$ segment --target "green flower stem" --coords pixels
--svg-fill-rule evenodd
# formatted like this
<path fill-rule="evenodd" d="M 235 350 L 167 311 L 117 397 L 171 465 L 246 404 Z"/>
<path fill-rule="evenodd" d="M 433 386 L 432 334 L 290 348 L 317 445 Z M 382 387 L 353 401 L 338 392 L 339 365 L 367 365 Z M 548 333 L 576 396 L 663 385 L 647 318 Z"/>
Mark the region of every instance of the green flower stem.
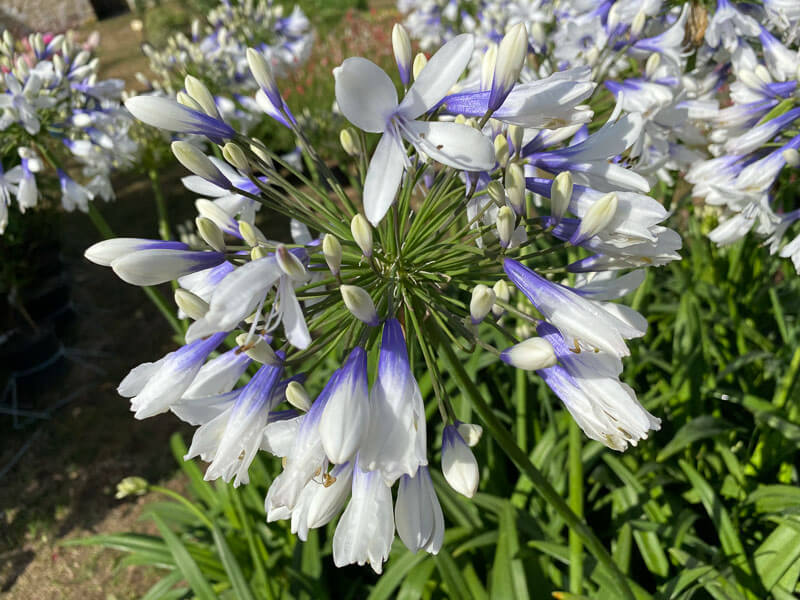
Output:
<path fill-rule="evenodd" d="M 500 422 L 464 369 L 451 346 L 440 339 L 440 354 L 444 361 L 447 369 L 467 396 L 492 437 L 506 454 L 529 479 L 540 496 L 559 513 L 569 527 L 581 540 L 598 561 L 608 569 L 609 573 L 616 581 L 622 596 L 628 600 L 636 600 L 626 578 L 601 542 L 587 525 L 570 507 L 536 467 L 531 462 L 527 454 L 518 447 L 511 435 Z"/>
<path fill-rule="evenodd" d="M 141 288 L 151 301 L 161 313 L 177 335 L 182 336 L 186 333 L 180 322 L 173 313 L 163 296 L 156 288 L 143 286 Z M 89 202 L 89 217 L 94 226 L 104 239 L 114 238 L 113 231 L 105 219 L 97 208 L 94 202 Z"/>
<path fill-rule="evenodd" d="M 159 234 L 163 240 L 168 240 L 172 239 L 167 212 L 166 203 L 160 185 L 157 169 L 151 168 L 148 171 L 148 175 L 154 195 L 157 210 L 159 227 Z"/>
<path fill-rule="evenodd" d="M 791 360 L 788 371 L 784 375 L 779 381 L 773 402 L 775 406 L 780 408 L 784 407 L 791 391 L 797 380 L 800 369 L 800 346 L 796 347 Z M 794 417 L 795 410 L 790 410 L 790 416 Z"/>
<path fill-rule="evenodd" d="M 193 503 L 178 493 L 158 485 L 148 485 L 148 491 L 157 492 L 169 497 L 183 505 L 203 523 L 209 530 L 213 529 L 214 525 L 210 519 Z"/>
<path fill-rule="evenodd" d="M 583 498 L 584 492 L 583 488 L 582 437 L 582 432 L 576 423 L 570 419 L 569 432 L 569 506 L 578 517 L 583 518 Z M 570 591 L 575 594 L 580 594 L 583 586 L 583 544 L 581 538 L 574 529 L 570 529 L 569 536 L 570 567 L 569 574 Z"/>

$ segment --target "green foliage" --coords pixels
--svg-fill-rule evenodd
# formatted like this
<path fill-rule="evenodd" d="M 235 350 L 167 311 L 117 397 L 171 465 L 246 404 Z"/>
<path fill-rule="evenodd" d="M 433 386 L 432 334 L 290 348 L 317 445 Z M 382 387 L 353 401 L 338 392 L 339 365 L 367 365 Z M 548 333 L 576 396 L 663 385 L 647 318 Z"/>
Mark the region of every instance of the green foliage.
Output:
<path fill-rule="evenodd" d="M 646 407 L 662 418 L 662 430 L 622 455 L 591 442 L 578 445 L 584 518 L 628 580 L 636 598 L 671 599 L 786 599 L 796 596 L 800 574 L 800 501 L 796 465 L 800 431 L 797 376 L 800 365 L 797 313 L 800 282 L 786 261 L 777 261 L 749 240 L 719 251 L 704 238 L 701 221 L 689 218 L 683 261 L 650 273 L 632 303 L 648 310 L 652 327 L 644 340 L 635 344 L 625 372 Z M 128 534 L 101 536 L 79 542 L 105 545 L 128 553 L 120 564 L 149 564 L 167 571 L 147 597 L 325 598 L 329 597 L 408 598 L 543 598 L 561 590 L 563 598 L 622 598 L 612 570 L 579 545 L 571 547 L 567 522 L 502 452 L 503 439 L 486 434 L 475 450 L 482 472 L 481 491 L 469 501 L 451 490 L 436 469 L 431 470 L 449 528 L 440 555 L 411 554 L 397 540 L 380 579 L 366 568 L 335 569 L 330 558 L 333 525 L 311 534 L 306 544 L 294 539 L 286 522 L 264 523 L 263 497 L 278 468 L 277 461 L 260 456 L 251 469 L 251 484 L 238 488 L 205 482 L 197 464 L 180 462 L 188 480 L 187 497 L 149 506 L 161 537 Z M 477 354 L 461 356 L 469 388 L 473 380 L 500 427 L 513 432 L 514 440 L 560 496 L 567 498 L 571 468 L 568 439 L 571 419 L 536 376 L 510 378 L 508 369 Z M 437 370 L 460 418 L 480 422 L 463 383 L 445 361 Z M 432 412 L 436 409 L 429 372 L 419 382 Z M 176 438 L 172 448 L 178 459 L 186 449 Z"/>

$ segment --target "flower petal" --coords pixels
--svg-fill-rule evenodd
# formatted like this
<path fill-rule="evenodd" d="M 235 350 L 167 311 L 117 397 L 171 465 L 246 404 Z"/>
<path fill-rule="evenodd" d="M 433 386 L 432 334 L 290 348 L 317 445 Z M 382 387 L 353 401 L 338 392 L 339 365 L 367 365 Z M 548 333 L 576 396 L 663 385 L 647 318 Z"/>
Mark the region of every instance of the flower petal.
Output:
<path fill-rule="evenodd" d="M 470 171 L 489 171 L 495 166 L 495 154 L 492 142 L 477 129 L 461 124 L 446 122 L 434 122 L 412 121 L 404 124 L 403 132 L 407 139 L 419 150 L 438 162 L 459 169 Z"/>
<path fill-rule="evenodd" d="M 461 34 L 448 42 L 437 51 L 422 70 L 400 104 L 398 112 L 408 119 L 414 119 L 430 109 L 443 99 L 460 77 L 470 60 L 472 55 L 474 44 L 473 36 L 469 34 Z"/>
<path fill-rule="evenodd" d="M 378 225 L 394 201 L 404 171 L 405 149 L 399 139 L 391 134 L 387 134 L 382 137 L 377 146 L 371 160 L 366 177 L 363 194 L 364 211 L 367 218 L 374 226 Z"/>
<path fill-rule="evenodd" d="M 386 73 L 371 61 L 360 57 L 353 57 L 345 60 L 342 65 L 334 69 L 336 100 L 343 115 L 352 123 L 364 131 L 378 133 L 384 131 L 388 121 L 398 104 L 397 94 L 393 83 Z"/>

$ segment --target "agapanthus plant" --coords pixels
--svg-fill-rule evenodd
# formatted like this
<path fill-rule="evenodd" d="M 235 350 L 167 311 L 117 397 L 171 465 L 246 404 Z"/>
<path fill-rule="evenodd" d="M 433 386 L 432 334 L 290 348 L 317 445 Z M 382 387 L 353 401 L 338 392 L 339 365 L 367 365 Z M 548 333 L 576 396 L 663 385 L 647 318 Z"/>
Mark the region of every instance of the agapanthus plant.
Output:
<path fill-rule="evenodd" d="M 247 48 L 253 48 L 263 55 L 276 77 L 285 77 L 303 65 L 310 56 L 314 35 L 308 19 L 299 7 L 295 6 L 289 14 L 285 14 L 284 6 L 269 0 L 223 0 L 220 4 L 209 11 L 204 21 L 193 20 L 189 37 L 181 32 L 169 37 L 162 49 L 145 43 L 143 49 L 155 78 L 137 75 L 150 88 L 172 97 L 182 89 L 185 76 L 192 75 L 202 80 L 216 97 L 219 111 L 229 120 L 234 119 L 241 129 L 249 126 L 260 112 L 251 96 L 257 87 L 248 72 L 246 54 Z"/>
<path fill-rule="evenodd" d="M 249 464 L 261 449 L 283 459 L 283 471 L 271 485 L 264 504 L 268 520 L 288 519 L 299 537 L 341 515 L 332 541 L 335 564 L 368 563 L 380 573 L 396 532 L 409 549 L 439 552 L 445 524 L 429 471 L 440 468 L 451 488 L 470 498 L 479 486 L 479 467 L 470 447 L 480 442 L 481 426 L 460 421 L 438 359 L 457 364 L 459 352 L 482 352 L 515 368 L 540 373 L 588 436 L 620 452 L 646 438 L 660 423 L 619 379 L 629 340 L 642 336 L 648 324 L 638 312 L 612 301 L 635 289 L 643 279 L 643 268 L 676 260 L 681 238 L 660 224 L 667 212 L 646 194 L 647 181 L 615 163 L 640 135 L 642 118 L 615 112 L 605 124 L 592 124 L 593 111 L 583 104 L 595 88 L 586 69 L 576 68 L 529 83 L 519 82 L 528 49 L 526 28 L 519 24 L 502 39 L 485 80 L 476 85 L 460 79 L 473 57 L 475 40 L 469 33 L 455 36 L 428 59 L 413 59 L 408 35 L 399 25 L 392 35 L 402 89 L 379 67 L 365 58 L 349 58 L 334 70 L 337 106 L 355 128 L 342 131 L 341 145 L 354 160 L 355 188 L 345 189 L 309 142 L 280 93 L 267 60 L 256 50 L 247 55 L 261 105 L 276 123 L 294 132 L 311 168 L 309 175 L 297 171 L 261 142 L 237 132 L 218 113 L 207 90 L 193 83 L 177 100 L 141 95 L 125 103 L 137 119 L 174 132 L 200 135 L 219 147 L 224 162 L 183 141 L 172 144 L 177 159 L 196 175 L 195 190 L 206 189 L 216 198 L 198 201 L 197 243 L 124 238 L 104 241 L 86 250 L 89 260 L 111 267 L 125 282 L 147 286 L 176 280 L 175 301 L 188 324 L 185 346 L 156 361 L 135 367 L 119 387 L 138 419 L 168 411 L 198 427 L 188 454 L 210 462 L 205 478 L 247 483 Z M 256 206 L 290 217 L 292 242 L 271 241 L 256 225 Z M 429 372 L 439 416 L 428 423 L 418 378 Z M 432 435 L 441 435 L 441 457 L 438 466 L 429 449 Z M 591 125 L 592 134 L 567 142 L 583 125 Z M 303 384 L 321 379 L 326 382 L 319 391 Z"/>
<path fill-rule="evenodd" d="M 0 234 L 4 230 L 8 220 L 8 208 L 13 197 L 20 213 L 37 206 L 43 199 L 52 205 L 59 197 L 61 206 L 68 211 L 78 209 L 87 213 L 91 201 L 97 197 L 107 201 L 114 197 L 109 178 L 113 170 L 130 166 L 138 149 L 127 133 L 133 120 L 120 103 L 124 82 L 114 79 L 99 80 L 97 72 L 98 62 L 91 49 L 78 43 L 73 32 L 45 38 L 42 34 L 31 34 L 24 45 L 6 30 L 2 35 L 0 54 L 3 76 L 0 84 Z M 50 194 L 42 192 L 52 186 L 61 191 Z"/>

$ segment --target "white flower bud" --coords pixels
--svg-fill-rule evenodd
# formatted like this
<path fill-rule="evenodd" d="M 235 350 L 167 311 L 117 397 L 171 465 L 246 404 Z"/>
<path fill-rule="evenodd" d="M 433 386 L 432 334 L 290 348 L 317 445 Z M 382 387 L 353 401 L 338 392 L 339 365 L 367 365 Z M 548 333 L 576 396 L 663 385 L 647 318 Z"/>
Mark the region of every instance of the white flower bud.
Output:
<path fill-rule="evenodd" d="M 219 118 L 219 114 L 213 97 L 205 85 L 198 79 L 190 75 L 186 75 L 184 83 L 187 93 L 202 107 L 202 111 L 208 115 L 215 118 Z"/>
<path fill-rule="evenodd" d="M 326 234 L 323 238 L 322 245 L 322 250 L 327 264 L 332 274 L 335 276 L 339 274 L 342 260 L 342 248 L 338 239 L 334 236 L 330 234 Z"/>
<path fill-rule="evenodd" d="M 516 216 L 512 210 L 508 206 L 504 206 L 498 210 L 496 225 L 499 239 L 502 247 L 506 249 L 509 245 L 514 232 Z"/>
<path fill-rule="evenodd" d="M 340 143 L 346 154 L 350 156 L 357 156 L 360 154 L 358 146 L 350 129 L 348 128 L 340 130 Z"/>
<path fill-rule="evenodd" d="M 508 162 L 509 156 L 509 147 L 505 135 L 499 134 L 494 138 L 494 146 L 496 159 L 499 165 L 502 167 Z"/>
<path fill-rule="evenodd" d="M 413 76 L 415 80 L 427 64 L 427 58 L 424 54 L 420 52 L 415 56 L 412 67 Z"/>
<path fill-rule="evenodd" d="M 490 182 L 487 186 L 487 192 L 490 198 L 496 205 L 501 206 L 505 206 L 505 191 L 501 183 L 495 180 Z"/>
<path fill-rule="evenodd" d="M 262 246 L 256 246 L 251 249 L 250 255 L 252 260 L 257 260 L 269 256 L 269 252 L 268 249 Z"/>
<path fill-rule="evenodd" d="M 754 72 L 755 76 L 759 79 L 765 84 L 772 83 L 772 78 L 767 68 L 763 65 L 760 64 L 755 67 Z"/>
<path fill-rule="evenodd" d="M 477 445 L 482 437 L 483 429 L 480 425 L 468 423 L 458 423 L 457 430 L 459 434 L 468 446 L 473 447 Z"/>
<path fill-rule="evenodd" d="M 444 428 L 442 447 L 442 471 L 447 482 L 455 491 L 469 498 L 473 497 L 477 490 L 479 479 L 479 472 L 477 462 L 470 448 L 453 425 L 449 425 Z"/>
<path fill-rule="evenodd" d="M 739 80 L 747 86 L 747 87 L 757 89 L 761 87 L 763 83 L 752 71 L 745 69 L 740 69 L 737 75 Z"/>
<path fill-rule="evenodd" d="M 619 4 L 615 3 L 610 7 L 607 16 L 607 23 L 606 28 L 609 33 L 613 32 L 616 28 L 619 23 L 620 18 L 619 13 Z"/>
<path fill-rule="evenodd" d="M 491 89 L 497 57 L 497 44 L 491 43 L 487 49 L 482 60 L 481 67 L 481 90 L 487 91 Z"/>
<path fill-rule="evenodd" d="M 366 218 L 360 214 L 356 214 L 351 221 L 351 232 L 354 240 L 365 256 L 369 257 L 372 255 L 373 243 L 372 229 Z"/>
<path fill-rule="evenodd" d="M 516 125 L 512 125 L 508 127 L 508 136 L 511 140 L 512 145 L 514 154 L 519 155 L 522 149 L 523 144 L 524 128 L 520 126 Z"/>
<path fill-rule="evenodd" d="M 32 39 L 32 46 L 36 54 L 39 56 L 43 55 L 45 49 L 45 45 L 43 41 L 42 33 L 38 33 L 33 34 Z"/>
<path fill-rule="evenodd" d="M 532 337 L 503 351 L 500 356 L 501 360 L 517 368 L 525 370 L 537 370 L 547 368 L 556 364 L 557 358 L 551 344 L 546 339 L 539 337 Z"/>
<path fill-rule="evenodd" d="M 195 220 L 196 226 L 199 234 L 204 241 L 215 250 L 219 252 L 225 252 L 224 234 L 217 224 L 209 218 L 204 216 L 198 216 Z"/>
<path fill-rule="evenodd" d="M 280 109 L 283 104 L 273 73 L 268 63 L 262 53 L 252 48 L 248 48 L 246 52 L 246 58 L 252 74 L 256 81 L 272 103 L 276 108 Z"/>
<path fill-rule="evenodd" d="M 223 158 L 231 165 L 244 173 L 246 173 L 250 171 L 249 163 L 244 152 L 240 146 L 232 142 L 227 142 L 222 149 Z"/>
<path fill-rule="evenodd" d="M 495 294 L 492 289 L 482 284 L 477 284 L 473 290 L 470 303 L 470 313 L 472 324 L 478 324 L 486 317 L 495 301 Z"/>
<path fill-rule="evenodd" d="M 557 221 L 561 220 L 568 209 L 572 195 L 573 189 L 573 179 L 569 171 L 563 171 L 556 176 L 551 186 L 551 214 Z"/>
<path fill-rule="evenodd" d="M 793 148 L 789 148 L 782 151 L 782 155 L 784 159 L 789 166 L 796 167 L 800 167 L 800 153 L 797 149 Z"/>
<path fill-rule="evenodd" d="M 640 10 L 635 16 L 631 24 L 630 31 L 632 37 L 637 38 L 640 36 L 644 28 L 646 21 L 646 15 L 644 11 Z"/>
<path fill-rule="evenodd" d="M 618 205 L 618 198 L 616 193 L 612 192 L 603 196 L 592 205 L 586 212 L 581 221 L 573 243 L 577 244 L 601 232 L 611 221 L 615 216 Z"/>
<path fill-rule="evenodd" d="M 272 158 L 266 153 L 262 147 L 257 144 L 250 144 L 250 150 L 265 164 L 267 168 L 273 168 Z"/>
<path fill-rule="evenodd" d="M 188 142 L 180 141 L 174 141 L 171 146 L 172 152 L 181 164 L 193 173 L 217 185 L 226 189 L 231 187 L 230 183 L 216 166 L 212 163 L 210 159 L 197 148 Z"/>
<path fill-rule="evenodd" d="M 286 398 L 289 404 L 302 411 L 307 412 L 312 404 L 309 396 L 302 384 L 296 381 L 291 381 L 287 386 L 285 393 Z"/>
<path fill-rule="evenodd" d="M 375 306 L 371 297 L 367 291 L 360 287 L 352 285 L 341 285 L 340 290 L 344 302 L 349 311 L 357 318 L 368 325 L 377 326 L 379 321 Z"/>
<path fill-rule="evenodd" d="M 516 23 L 508 32 L 501 41 L 498 50 L 488 108 L 492 111 L 497 110 L 503 103 L 519 77 L 522 68 L 527 55 L 528 43 L 527 31 L 523 23 Z"/>
<path fill-rule="evenodd" d="M 506 281 L 501 279 L 495 283 L 492 289 L 495 294 L 495 302 L 492 307 L 493 315 L 498 319 L 505 311 L 505 309 L 497 303 L 498 300 L 508 304 L 510 297 L 510 289 Z"/>
<path fill-rule="evenodd" d="M 405 86 L 409 85 L 412 66 L 412 55 L 411 42 L 407 30 L 400 24 L 395 24 L 392 31 L 392 43 L 394 55 L 402 81 Z"/>
<path fill-rule="evenodd" d="M 648 79 L 653 77 L 660 64 L 661 60 L 661 56 L 658 52 L 653 52 L 648 58 L 646 62 L 645 69 L 645 74 Z"/>
<path fill-rule="evenodd" d="M 252 248 L 258 246 L 260 242 L 266 241 L 266 239 L 262 232 L 251 223 L 244 221 L 239 221 L 238 226 L 239 232 L 246 244 Z"/>
<path fill-rule="evenodd" d="M 309 274 L 302 262 L 282 244 L 279 244 L 276 249 L 275 255 L 279 266 L 284 273 L 293 281 L 302 282 L 308 280 Z"/>
<path fill-rule="evenodd" d="M 53 55 L 52 62 L 55 70 L 57 74 L 62 75 L 66 72 L 66 66 L 64 61 L 60 54 Z"/>
<path fill-rule="evenodd" d="M 256 336 L 250 337 L 248 333 L 241 333 L 236 338 L 236 343 L 245 354 L 253 360 L 262 364 L 276 365 L 281 362 L 275 354 L 267 341 L 261 336 Z"/>
<path fill-rule="evenodd" d="M 505 191 L 509 201 L 517 214 L 523 214 L 525 206 L 525 200 L 526 184 L 524 172 L 521 166 L 517 163 L 511 163 L 506 170 L 505 177 Z"/>
<path fill-rule="evenodd" d="M 190 318 L 194 320 L 202 319 L 209 310 L 209 304 L 204 300 L 195 294 L 183 288 L 177 288 L 174 293 L 174 299 L 178 308 Z"/>

